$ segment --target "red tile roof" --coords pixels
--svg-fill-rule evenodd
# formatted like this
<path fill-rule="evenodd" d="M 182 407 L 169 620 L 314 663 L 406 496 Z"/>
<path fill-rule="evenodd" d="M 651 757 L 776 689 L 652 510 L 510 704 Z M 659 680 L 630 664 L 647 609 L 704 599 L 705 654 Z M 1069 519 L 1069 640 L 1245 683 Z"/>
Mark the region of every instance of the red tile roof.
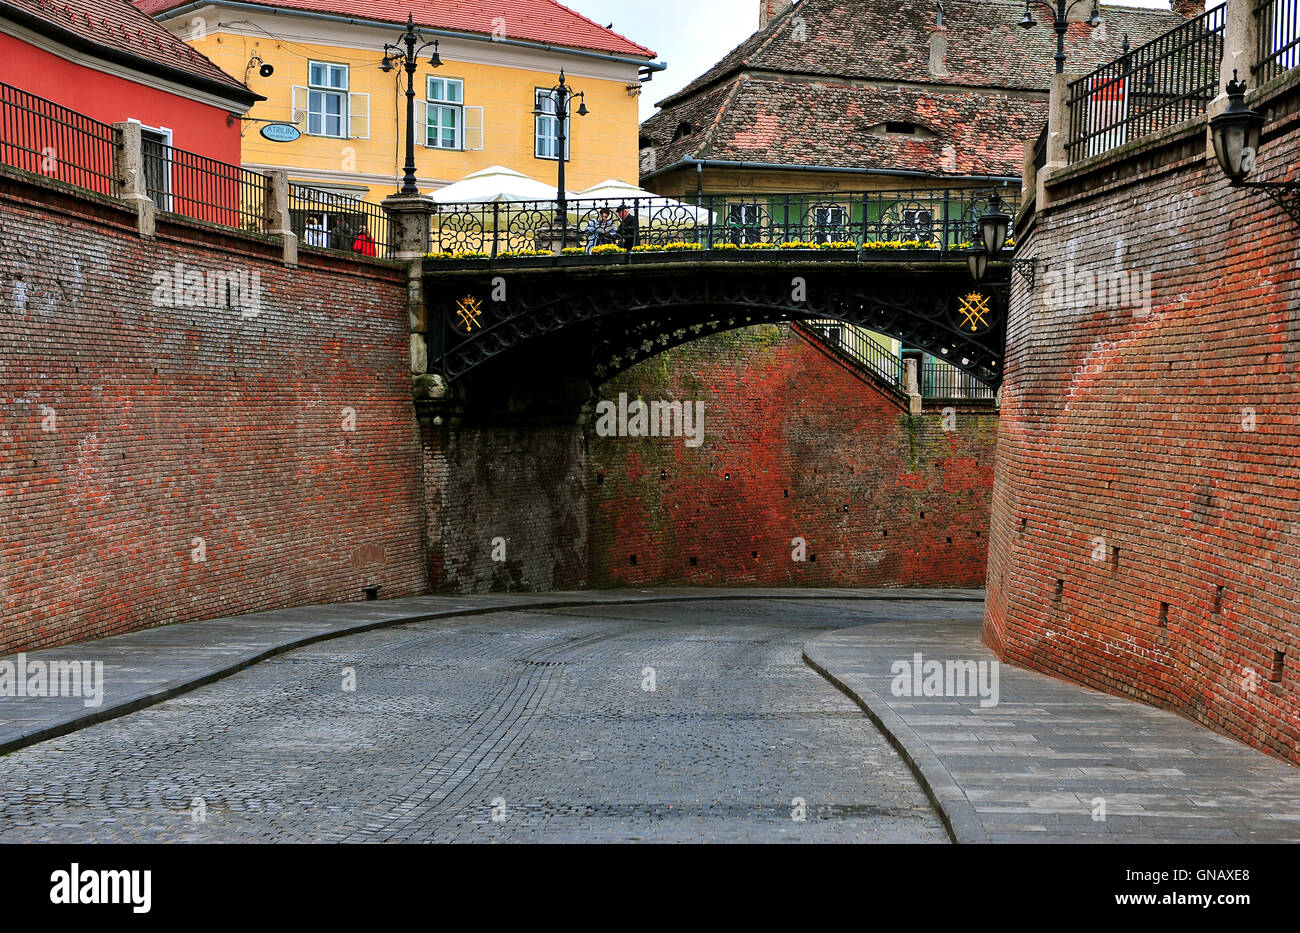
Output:
<path fill-rule="evenodd" d="M 944 75 L 929 72 L 930 35 L 937 25 L 934 0 L 802 0 L 738 46 L 710 70 L 659 104 L 660 110 L 641 125 L 643 171 L 648 175 L 673 168 L 686 156 L 719 161 L 917 170 L 946 174 L 1020 174 L 1022 141 L 1035 137 L 1046 118 L 1048 89 L 1054 71 L 1055 35 L 1042 16 L 1032 31 L 1017 26 L 1025 11 L 1024 0 L 944 0 L 948 45 Z M 1120 55 L 1124 40 L 1137 47 L 1187 20 L 1168 11 L 1102 6 L 1103 27 L 1094 29 L 1073 20 L 1066 38 L 1069 71 L 1087 71 Z M 915 135 L 889 133 L 887 123 L 911 123 L 919 128 Z"/>
<path fill-rule="evenodd" d="M 240 0 L 244 2 L 273 8 L 323 13 L 404 25 L 410 12 L 419 26 L 488 36 L 494 33 L 494 21 L 505 20 L 506 38 L 650 59 L 656 56 L 655 52 L 624 37 L 553 0 L 275 0 Z M 136 5 L 152 17 L 187 4 L 191 0 L 136 0 Z"/>
<path fill-rule="evenodd" d="M 201 85 L 210 90 L 228 95 L 233 100 L 251 103 L 262 98 L 125 0 L 0 0 L 0 16 L 23 24 L 35 31 L 108 60 L 123 62 L 145 73 L 160 73 L 186 83 Z"/>

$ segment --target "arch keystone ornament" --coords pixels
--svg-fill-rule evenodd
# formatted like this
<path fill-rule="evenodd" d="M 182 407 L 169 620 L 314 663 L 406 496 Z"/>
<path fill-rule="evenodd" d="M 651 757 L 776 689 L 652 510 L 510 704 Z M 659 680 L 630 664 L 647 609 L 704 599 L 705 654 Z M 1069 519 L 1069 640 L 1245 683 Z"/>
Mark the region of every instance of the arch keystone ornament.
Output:
<path fill-rule="evenodd" d="M 471 334 L 482 328 L 483 305 L 482 301 L 472 296 L 466 296 L 458 301 L 455 308 L 456 320 L 454 325 L 456 330 L 465 334 Z"/>
<path fill-rule="evenodd" d="M 959 326 L 963 333 L 980 334 L 988 331 L 993 327 L 994 313 L 993 300 L 991 295 L 976 289 L 959 298 L 958 311 Z"/>

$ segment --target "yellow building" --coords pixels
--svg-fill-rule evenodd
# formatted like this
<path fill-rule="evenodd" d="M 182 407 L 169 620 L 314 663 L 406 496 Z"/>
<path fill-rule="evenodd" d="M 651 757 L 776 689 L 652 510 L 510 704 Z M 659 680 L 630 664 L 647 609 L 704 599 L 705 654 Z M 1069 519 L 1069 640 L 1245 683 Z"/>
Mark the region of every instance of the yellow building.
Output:
<path fill-rule="evenodd" d="M 430 67 L 431 48 L 422 53 L 415 81 L 418 185 L 426 194 L 483 168 L 501 165 L 554 185 L 557 172 L 557 119 L 552 115 L 536 116 L 540 93 L 554 87 L 562 68 L 575 91 L 582 91 L 589 116 L 571 118 L 566 187 L 573 192 L 608 179 L 638 181 L 638 98 L 643 83 L 664 67 L 651 51 L 550 0 L 476 0 L 472 3 L 428 0 L 291 0 L 291 7 L 261 2 L 139 0 L 138 6 L 265 98 L 245 116 L 241 162 L 250 169 L 287 169 L 291 181 L 377 203 L 398 189 L 405 159 L 406 72 L 400 67 L 384 70 L 385 44 L 397 44 L 410 12 L 426 40 L 437 40 L 441 68 Z M 292 123 L 302 135 L 289 142 L 272 141 L 261 132 L 272 123 Z M 294 136 L 282 128 L 268 130 L 269 135 Z M 539 109 L 555 111 L 544 97 Z"/>

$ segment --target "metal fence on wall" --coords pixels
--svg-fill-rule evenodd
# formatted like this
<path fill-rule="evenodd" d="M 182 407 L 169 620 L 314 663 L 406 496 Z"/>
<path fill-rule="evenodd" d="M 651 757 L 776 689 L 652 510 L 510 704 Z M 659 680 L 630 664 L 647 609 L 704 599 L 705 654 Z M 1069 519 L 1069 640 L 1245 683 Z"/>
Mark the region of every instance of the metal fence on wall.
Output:
<path fill-rule="evenodd" d="M 115 190 L 114 172 L 116 139 L 113 127 L 7 84 L 0 83 L 0 163 L 106 195 L 112 195 Z"/>
<path fill-rule="evenodd" d="M 289 184 L 289 203 L 292 227 L 302 245 L 375 257 L 386 257 L 391 251 L 390 228 L 387 214 L 381 206 L 348 196 L 296 184 Z"/>
<path fill-rule="evenodd" d="M 158 209 L 225 226 L 254 232 L 263 230 L 265 221 L 266 175 L 168 145 L 157 139 L 145 138 L 141 141 L 147 192 Z"/>
<path fill-rule="evenodd" d="M 1257 0 L 1255 10 L 1258 44 L 1255 64 L 1251 70 L 1259 83 L 1267 83 L 1290 69 L 1300 66 L 1300 0 Z"/>
<path fill-rule="evenodd" d="M 1226 11 L 1221 5 L 1134 49 L 1068 85 L 1069 131 L 1065 150 L 1070 163 L 1087 159 L 1205 113 L 1209 103 L 1217 96 L 1223 52 Z"/>

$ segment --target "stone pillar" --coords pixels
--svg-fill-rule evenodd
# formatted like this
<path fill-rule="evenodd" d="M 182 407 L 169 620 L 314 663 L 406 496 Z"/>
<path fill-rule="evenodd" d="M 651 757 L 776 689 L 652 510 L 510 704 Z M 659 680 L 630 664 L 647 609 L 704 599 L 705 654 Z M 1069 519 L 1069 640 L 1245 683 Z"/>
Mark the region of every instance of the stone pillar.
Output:
<path fill-rule="evenodd" d="M 1027 202 L 1031 196 L 1037 196 L 1037 186 L 1035 159 L 1036 140 L 1030 140 L 1023 143 L 1022 166 L 1022 182 L 1021 195 L 1022 203 Z"/>
<path fill-rule="evenodd" d="M 1224 54 L 1220 72 L 1219 93 L 1207 108 L 1206 145 L 1206 159 L 1212 161 L 1216 158 L 1208 121 L 1223 112 L 1227 106 L 1226 86 L 1236 72 L 1237 76 L 1248 83 L 1252 82 L 1252 69 L 1258 55 L 1258 25 L 1254 10 L 1254 0 L 1226 0 L 1225 9 Z"/>
<path fill-rule="evenodd" d="M 408 264 L 408 303 L 410 338 L 411 371 L 419 383 L 428 370 L 428 347 L 426 338 L 429 322 L 423 287 L 423 260 L 429 250 L 430 224 L 437 204 L 426 196 L 395 194 L 381 202 L 388 216 L 393 259 Z"/>
<path fill-rule="evenodd" d="M 1052 174 L 1069 166 L 1066 148 L 1070 127 L 1069 85 L 1081 77 L 1074 74 L 1053 74 L 1050 91 L 1047 133 L 1046 163 L 1042 171 L 1038 172 L 1036 198 L 1039 211 L 1049 204 L 1045 188 Z"/>
<path fill-rule="evenodd" d="M 909 414 L 918 415 L 922 413 L 923 407 L 923 400 L 919 386 L 919 360 L 914 356 L 906 356 L 903 361 L 903 384 L 904 390 L 908 397 Z"/>
<path fill-rule="evenodd" d="M 273 170 L 265 173 L 266 183 L 265 187 L 263 228 L 265 232 L 281 237 L 283 244 L 283 260 L 286 267 L 295 268 L 298 263 L 298 239 L 292 228 L 289 200 L 289 187 L 287 171 L 281 170 Z"/>
<path fill-rule="evenodd" d="M 137 218 L 137 230 L 143 238 L 152 238 L 155 234 L 155 206 L 148 193 L 144 168 L 141 125 L 132 121 L 112 124 L 118 143 L 115 153 L 114 171 L 117 196 L 134 208 Z"/>

